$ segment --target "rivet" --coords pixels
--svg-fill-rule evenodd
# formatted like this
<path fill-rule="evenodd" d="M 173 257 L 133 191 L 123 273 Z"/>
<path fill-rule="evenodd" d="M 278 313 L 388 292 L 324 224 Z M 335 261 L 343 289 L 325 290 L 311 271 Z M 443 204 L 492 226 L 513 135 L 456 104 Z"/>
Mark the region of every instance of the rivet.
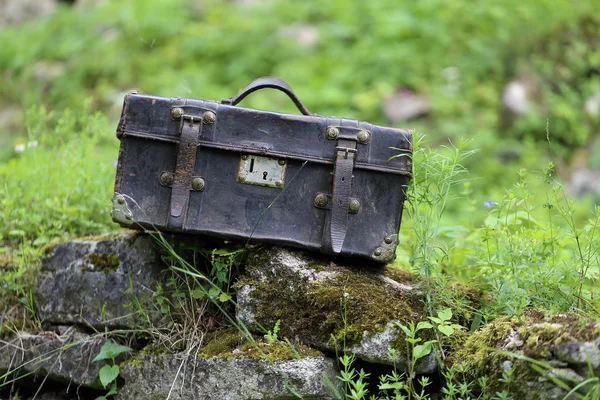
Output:
<path fill-rule="evenodd" d="M 130 214 L 126 214 L 125 217 L 127 220 L 132 220 L 132 215 Z"/>
<path fill-rule="evenodd" d="M 207 111 L 203 113 L 202 118 L 203 123 L 209 125 L 214 123 L 216 119 L 216 115 L 214 112 L 210 111 Z"/>
<path fill-rule="evenodd" d="M 364 144 L 368 143 L 370 139 L 370 134 L 369 132 L 365 130 L 361 130 L 358 134 L 357 136 L 359 143 Z"/>
<path fill-rule="evenodd" d="M 286 160 L 281 159 L 278 161 L 279 165 L 283 165 L 282 166 L 286 164 Z"/>
<path fill-rule="evenodd" d="M 198 178 L 194 178 L 192 182 L 192 188 L 197 191 L 201 191 L 204 189 L 205 185 L 204 179 L 203 179 L 199 177 Z"/>
<path fill-rule="evenodd" d="M 275 186 L 277 187 L 281 187 L 279 188 L 283 187 L 283 180 L 279 179 L 275 181 Z"/>
<path fill-rule="evenodd" d="M 360 208 L 360 202 L 356 199 L 351 199 L 349 203 L 349 204 L 348 208 L 350 212 L 357 212 Z"/>
<path fill-rule="evenodd" d="M 339 131 L 337 128 L 333 127 L 328 127 L 326 132 L 327 134 L 327 138 L 331 140 L 336 139 L 337 139 L 339 135 Z"/>
<path fill-rule="evenodd" d="M 184 113 L 182 108 L 176 107 L 172 109 L 171 110 L 171 118 L 175 120 L 180 118 L 182 117 Z"/>
<path fill-rule="evenodd" d="M 246 180 L 244 176 L 242 175 L 238 175 L 238 181 L 241 183 L 245 182 Z"/>
<path fill-rule="evenodd" d="M 386 244 L 390 244 L 393 243 L 394 240 L 392 236 L 387 236 L 384 240 Z"/>
<path fill-rule="evenodd" d="M 382 249 L 381 248 L 377 248 L 374 252 L 374 255 L 377 256 L 381 256 L 382 252 Z"/>
<path fill-rule="evenodd" d="M 119 197 L 117 201 L 118 201 L 118 203 L 122 205 L 123 204 L 125 204 L 125 199 L 123 197 Z"/>
<path fill-rule="evenodd" d="M 172 185 L 174 181 L 174 177 L 172 173 L 168 172 L 163 172 L 160 177 L 160 180 L 162 184 L 168 186 L 168 185 Z"/>
<path fill-rule="evenodd" d="M 247 160 L 248 159 L 248 155 L 244 154 L 241 156 L 242 161 L 243 160 Z"/>
<path fill-rule="evenodd" d="M 328 204 L 328 200 L 327 196 L 321 193 L 320 193 L 315 197 L 314 204 L 318 207 L 324 207 Z"/>

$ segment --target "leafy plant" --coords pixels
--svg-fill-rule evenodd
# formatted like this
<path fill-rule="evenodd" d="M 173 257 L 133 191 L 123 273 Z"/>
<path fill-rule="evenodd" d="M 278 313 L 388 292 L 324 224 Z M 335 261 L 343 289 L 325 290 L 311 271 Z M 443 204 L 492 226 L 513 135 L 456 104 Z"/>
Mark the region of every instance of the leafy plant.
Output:
<path fill-rule="evenodd" d="M 464 329 L 461 325 L 451 323 L 452 313 L 451 309 L 447 308 L 442 310 L 437 313 L 437 317 L 433 317 L 429 316 L 428 318 L 435 324 L 435 328 L 447 337 L 451 336 L 456 330 Z"/>
<path fill-rule="evenodd" d="M 365 372 L 362 368 L 359 372 L 351 366 L 355 360 L 355 354 L 344 354 L 338 358 L 342 367 L 342 369 L 338 378 L 344 385 L 346 387 L 345 398 L 355 400 L 365 399 L 368 392 L 366 380 L 370 374 Z"/>
<path fill-rule="evenodd" d="M 273 329 L 268 331 L 267 334 L 267 340 L 269 344 L 273 344 L 277 342 L 278 340 L 278 333 L 280 329 L 280 320 L 277 320 Z"/>
<path fill-rule="evenodd" d="M 117 379 L 120 373 L 120 369 L 115 359 L 122 353 L 132 351 L 131 347 L 116 344 L 107 340 L 104 343 L 100 351 L 92 361 L 95 362 L 105 360 L 110 360 L 111 364 L 104 365 L 99 371 L 99 379 L 104 388 L 106 388 L 110 385 L 109 391 L 103 396 L 96 397 L 96 400 L 107 400 L 108 397 L 117 395 Z"/>

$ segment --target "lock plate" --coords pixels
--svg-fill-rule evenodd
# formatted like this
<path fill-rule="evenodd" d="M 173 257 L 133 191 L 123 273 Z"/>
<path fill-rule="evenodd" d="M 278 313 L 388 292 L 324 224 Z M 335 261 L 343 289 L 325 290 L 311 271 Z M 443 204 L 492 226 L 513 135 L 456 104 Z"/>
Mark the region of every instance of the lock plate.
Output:
<path fill-rule="evenodd" d="M 240 183 L 277 188 L 283 188 L 287 163 L 285 159 L 267 157 L 243 154 L 240 160 L 236 181 Z"/>

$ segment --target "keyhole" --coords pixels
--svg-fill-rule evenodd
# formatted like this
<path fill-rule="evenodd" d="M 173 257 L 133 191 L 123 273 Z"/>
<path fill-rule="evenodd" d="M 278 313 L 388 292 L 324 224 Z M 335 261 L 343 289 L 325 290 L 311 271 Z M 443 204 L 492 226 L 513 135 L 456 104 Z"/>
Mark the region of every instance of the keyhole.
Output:
<path fill-rule="evenodd" d="M 263 180 L 266 180 L 267 178 L 268 172 L 263 172 Z"/>
<path fill-rule="evenodd" d="M 250 163 L 250 167 L 249 172 L 253 172 L 254 166 L 254 161 L 256 161 L 252 158 Z"/>

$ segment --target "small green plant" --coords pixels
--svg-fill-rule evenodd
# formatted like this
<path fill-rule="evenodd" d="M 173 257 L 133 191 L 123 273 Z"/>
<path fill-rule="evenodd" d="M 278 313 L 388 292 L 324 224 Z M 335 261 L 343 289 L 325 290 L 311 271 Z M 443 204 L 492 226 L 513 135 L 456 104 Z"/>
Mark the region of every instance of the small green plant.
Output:
<path fill-rule="evenodd" d="M 417 362 L 431 353 L 437 340 L 428 340 L 424 342 L 422 338 L 417 337 L 417 333 L 422 330 L 429 330 L 433 328 L 433 325 L 426 321 L 422 321 L 415 324 L 409 321 L 408 326 L 396 321 L 396 325 L 405 333 L 406 351 L 409 358 L 408 363 L 408 372 L 406 385 L 408 393 L 416 394 L 416 388 L 414 384 L 414 381 L 416 377 L 415 368 Z"/>
<path fill-rule="evenodd" d="M 355 354 L 344 354 L 338 358 L 342 367 L 342 369 L 338 378 L 344 385 L 345 389 L 345 398 L 355 400 L 365 399 L 368 393 L 368 384 L 366 381 L 370 374 L 365 372 L 362 368 L 359 372 L 351 366 L 355 360 Z"/>
<path fill-rule="evenodd" d="M 121 354 L 132 350 L 129 346 L 119 345 L 107 340 L 103 345 L 100 351 L 92 361 L 95 362 L 103 360 L 110 360 L 112 364 L 107 364 L 99 370 L 99 379 L 104 388 L 106 388 L 110 385 L 109 391 L 103 396 L 96 397 L 96 400 L 107 400 L 108 397 L 117 395 L 117 379 L 120 373 L 120 369 L 116 362 L 116 358 Z"/>
<path fill-rule="evenodd" d="M 442 400 L 460 400 L 464 399 L 479 400 L 488 400 L 492 397 L 487 393 L 489 386 L 488 379 L 485 375 L 480 377 L 475 381 L 473 381 L 467 377 L 468 365 L 464 362 L 458 362 L 441 372 L 444 378 L 444 385 L 440 391 L 443 395 Z M 474 394 L 476 387 L 478 394 Z"/>
<path fill-rule="evenodd" d="M 434 324 L 436 329 L 447 337 L 451 336 L 455 331 L 463 329 L 461 325 L 451 323 L 452 313 L 451 309 L 447 308 L 443 310 L 437 312 L 437 317 L 428 317 Z"/>
<path fill-rule="evenodd" d="M 280 320 L 277 320 L 272 330 L 267 331 L 267 340 L 269 344 L 273 344 L 277 342 L 278 340 L 278 333 L 280 329 Z"/>

